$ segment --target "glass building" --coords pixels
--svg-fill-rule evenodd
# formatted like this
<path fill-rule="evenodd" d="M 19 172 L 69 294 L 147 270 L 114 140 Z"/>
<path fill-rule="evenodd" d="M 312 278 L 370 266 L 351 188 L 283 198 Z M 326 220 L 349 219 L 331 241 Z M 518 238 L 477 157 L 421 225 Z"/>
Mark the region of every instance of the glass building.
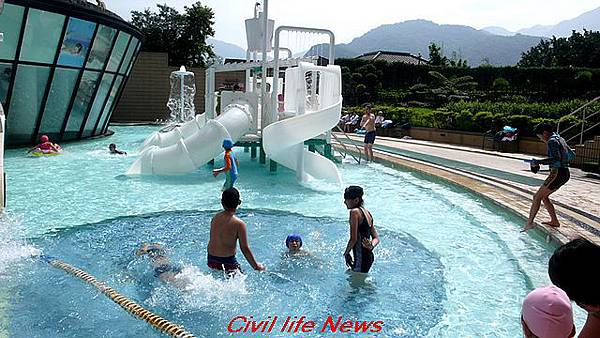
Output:
<path fill-rule="evenodd" d="M 116 15 L 84 0 L 6 0 L 0 18 L 0 31 L 3 37 L 0 41 L 0 99 L 6 115 L 6 145 L 15 146 L 36 143 L 42 134 L 48 135 L 52 141 L 75 140 L 104 134 L 107 130 L 109 120 L 124 87 L 140 48 L 141 33 Z"/>

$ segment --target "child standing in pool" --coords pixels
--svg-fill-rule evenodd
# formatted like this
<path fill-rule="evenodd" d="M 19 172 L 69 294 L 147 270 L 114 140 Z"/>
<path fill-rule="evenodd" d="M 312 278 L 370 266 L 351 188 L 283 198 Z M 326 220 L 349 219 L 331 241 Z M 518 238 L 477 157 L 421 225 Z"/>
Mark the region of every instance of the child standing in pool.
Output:
<path fill-rule="evenodd" d="M 225 150 L 224 160 L 225 162 L 225 166 L 221 168 L 213 170 L 213 176 L 216 177 L 221 173 L 226 173 L 226 180 L 223 186 L 222 190 L 224 191 L 228 189 L 233 187 L 235 182 L 237 181 L 239 163 L 232 150 L 234 144 L 231 139 L 224 139 L 222 145 Z"/>
<path fill-rule="evenodd" d="M 291 234 L 287 236 L 285 243 L 288 250 L 285 255 L 289 257 L 294 256 L 309 256 L 310 254 L 306 251 L 301 249 L 303 243 L 301 235 L 297 234 Z"/>
<path fill-rule="evenodd" d="M 379 244 L 378 234 L 374 226 L 372 216 L 368 210 L 364 208 L 363 193 L 363 189 L 359 186 L 349 186 L 344 193 L 344 202 L 346 206 L 350 211 L 349 223 L 350 225 L 350 237 L 344 255 L 346 263 L 351 270 L 355 272 L 367 273 L 370 269 L 374 261 L 373 249 Z"/>

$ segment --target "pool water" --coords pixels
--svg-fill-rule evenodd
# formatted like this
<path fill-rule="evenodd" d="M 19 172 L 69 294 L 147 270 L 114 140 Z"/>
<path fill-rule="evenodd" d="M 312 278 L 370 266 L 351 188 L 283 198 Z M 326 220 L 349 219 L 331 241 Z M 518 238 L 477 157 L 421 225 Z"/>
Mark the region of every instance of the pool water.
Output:
<path fill-rule="evenodd" d="M 293 172 L 281 167 L 275 174 L 240 149 L 236 149 L 241 162 L 238 186 L 243 199 L 240 215 L 248 225 L 251 247 L 259 261 L 267 264 L 268 273 L 254 273 L 240 254 L 238 258 L 248 274 L 230 279 L 206 269 L 206 248 L 210 218 L 218 210 L 223 177 L 213 178 L 208 165 L 186 176 L 130 177 L 123 175 L 136 158 L 136 148 L 155 127 L 113 127 L 115 134 L 111 137 L 63 145 L 66 151 L 60 156 L 42 158 L 26 157 L 24 148 L 6 151 L 8 205 L 0 240 L 0 335 L 31 337 L 123 337 L 160 335 L 79 280 L 30 256 L 40 251 L 90 272 L 139 304 L 183 326 L 200 337 L 225 336 L 246 336 L 227 332 L 227 323 L 237 315 L 253 316 L 257 321 L 272 316 L 305 316 L 321 325 L 329 315 L 350 320 L 384 322 L 381 332 L 370 334 L 379 337 L 515 337 L 520 335 L 520 305 L 527 292 L 549 282 L 545 266 L 553 248 L 534 233 L 524 235 L 519 233 L 523 220 L 488 201 L 449 184 L 416 173 L 396 170 L 378 164 L 358 165 L 349 163 L 339 166 L 346 185 L 357 184 L 365 188 L 365 201 L 379 229 L 382 243 L 375 251 L 376 261 L 366 280 L 358 280 L 345 272 L 342 254 L 348 238 L 347 213 L 338 187 L 317 184 L 299 185 Z M 145 241 L 164 243 L 172 260 L 182 267 L 183 290 L 155 279 L 148 261 L 134 255 L 135 248 Z M 286 234 L 300 232 L 311 257 L 283 257 Z M 112 142 L 131 156 L 110 156 L 107 147 Z M 316 336 L 337 336 L 331 333 L 312 333 Z"/>

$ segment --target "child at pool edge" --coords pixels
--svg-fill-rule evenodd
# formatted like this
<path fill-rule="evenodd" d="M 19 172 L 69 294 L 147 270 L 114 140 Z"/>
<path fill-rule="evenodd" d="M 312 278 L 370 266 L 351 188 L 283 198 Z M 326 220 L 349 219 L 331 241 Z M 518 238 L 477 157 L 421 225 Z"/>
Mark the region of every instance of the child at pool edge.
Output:
<path fill-rule="evenodd" d="M 61 148 L 58 144 L 55 144 L 49 141 L 49 137 L 47 135 L 43 135 L 39 138 L 41 143 L 37 145 L 28 151 L 29 152 L 36 151 L 34 150 L 38 149 L 45 152 L 50 151 L 58 152 L 62 149 Z"/>
<path fill-rule="evenodd" d="M 540 287 L 528 294 L 523 301 L 521 321 L 524 337 L 529 338 L 570 338 L 575 337 L 576 331 L 574 323 L 571 302 L 569 298 L 565 292 L 554 285 Z"/>
<path fill-rule="evenodd" d="M 123 151 L 118 150 L 116 144 L 112 143 L 109 146 L 109 148 L 110 154 L 123 155 L 127 155 L 127 153 Z"/>
<path fill-rule="evenodd" d="M 234 145 L 232 139 L 224 139 L 222 145 L 225 151 L 224 158 L 225 166 L 221 168 L 213 170 L 213 176 L 216 177 L 221 173 L 226 173 L 226 180 L 223 186 L 222 190 L 224 191 L 230 188 L 232 188 L 237 180 L 239 163 L 232 150 Z"/>
<path fill-rule="evenodd" d="M 136 256 L 141 256 L 148 255 L 151 264 L 154 270 L 154 276 L 158 278 L 162 281 L 171 283 L 176 282 L 176 276 L 181 272 L 181 268 L 171 264 L 170 259 L 166 256 L 164 248 L 158 243 L 144 243 L 136 252 Z"/>

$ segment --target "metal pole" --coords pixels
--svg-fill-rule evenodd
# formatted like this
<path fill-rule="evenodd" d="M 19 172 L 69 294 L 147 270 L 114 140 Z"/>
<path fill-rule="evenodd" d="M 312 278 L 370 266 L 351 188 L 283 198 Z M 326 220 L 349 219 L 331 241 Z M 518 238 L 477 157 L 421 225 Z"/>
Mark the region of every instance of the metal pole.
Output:
<path fill-rule="evenodd" d="M 585 131 L 586 114 L 584 109 L 583 114 L 581 125 L 580 141 L 579 144 L 583 144 L 583 135 Z"/>
<path fill-rule="evenodd" d="M 266 80 L 267 76 L 267 45 L 269 41 L 268 32 L 268 0 L 263 0 L 263 35 L 262 57 L 261 96 L 261 130 L 268 125 L 267 116 L 268 105 L 267 102 Z"/>

